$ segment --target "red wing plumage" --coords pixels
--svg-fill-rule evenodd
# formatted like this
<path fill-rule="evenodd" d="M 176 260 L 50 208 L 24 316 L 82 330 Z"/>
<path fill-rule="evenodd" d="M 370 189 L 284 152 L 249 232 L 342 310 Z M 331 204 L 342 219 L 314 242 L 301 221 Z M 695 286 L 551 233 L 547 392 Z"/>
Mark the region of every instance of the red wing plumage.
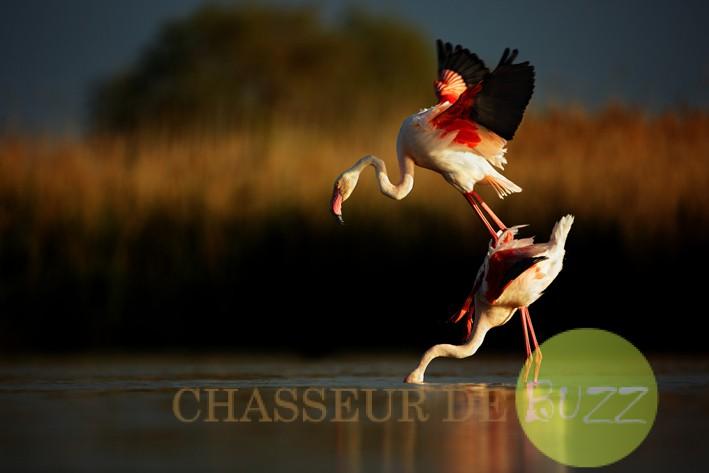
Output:
<path fill-rule="evenodd" d="M 456 135 L 453 141 L 467 146 L 474 149 L 480 143 L 481 139 L 478 128 L 474 122 L 468 118 L 475 101 L 475 96 L 481 91 L 481 83 L 469 88 L 467 88 L 459 98 L 449 107 L 444 111 L 436 116 L 431 121 L 433 126 L 447 133 L 455 132 Z"/>

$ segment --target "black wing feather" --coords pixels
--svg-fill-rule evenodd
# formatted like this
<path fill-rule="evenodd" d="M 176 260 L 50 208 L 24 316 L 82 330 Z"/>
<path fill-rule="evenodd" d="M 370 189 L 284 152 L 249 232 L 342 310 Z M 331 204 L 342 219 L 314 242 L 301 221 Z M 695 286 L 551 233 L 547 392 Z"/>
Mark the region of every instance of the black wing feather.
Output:
<path fill-rule="evenodd" d="M 482 60 L 475 54 L 459 45 L 454 46 L 450 43 L 439 39 L 436 41 L 438 57 L 438 70 L 439 78 L 443 70 L 448 69 L 460 74 L 467 86 L 472 87 L 489 75 L 489 71 Z"/>
<path fill-rule="evenodd" d="M 507 269 L 503 275 L 499 287 L 504 288 L 527 270 L 539 262 L 548 259 L 546 256 L 539 256 L 535 257 L 525 258 L 517 261 Z"/>
<path fill-rule="evenodd" d="M 512 139 L 522 119 L 525 110 L 531 98 L 534 89 L 535 77 L 534 67 L 527 61 L 515 64 L 513 63 L 519 51 L 506 48 L 495 70 L 483 79 L 482 89 L 476 97 L 470 118 L 507 140 Z"/>

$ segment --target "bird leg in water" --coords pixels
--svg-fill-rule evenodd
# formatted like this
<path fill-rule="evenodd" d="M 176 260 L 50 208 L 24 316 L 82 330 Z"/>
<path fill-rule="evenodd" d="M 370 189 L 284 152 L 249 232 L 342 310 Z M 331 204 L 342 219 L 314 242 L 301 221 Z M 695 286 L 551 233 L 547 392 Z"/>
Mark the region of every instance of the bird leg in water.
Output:
<path fill-rule="evenodd" d="M 521 307 L 521 313 L 522 317 L 526 319 L 535 349 L 535 355 L 534 359 L 535 365 L 534 380 L 535 384 L 537 382 L 543 356 L 536 337 L 533 327 L 528 307 Z"/>
<path fill-rule="evenodd" d="M 522 307 L 518 310 L 520 310 L 520 318 L 522 322 L 524 335 L 526 352 L 526 356 L 524 366 L 524 378 L 526 383 L 531 365 L 532 361 L 532 355 L 529 338 L 528 332 L 528 328 L 527 319 L 525 315 Z"/>

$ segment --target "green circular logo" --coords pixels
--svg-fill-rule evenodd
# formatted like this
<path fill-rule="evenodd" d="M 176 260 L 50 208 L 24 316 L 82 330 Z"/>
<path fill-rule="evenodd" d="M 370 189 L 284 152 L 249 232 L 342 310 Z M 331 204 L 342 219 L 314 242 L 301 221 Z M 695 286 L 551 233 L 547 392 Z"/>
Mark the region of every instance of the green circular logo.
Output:
<path fill-rule="evenodd" d="M 657 384 L 651 367 L 641 352 L 625 339 L 613 333 L 597 329 L 575 329 L 555 335 L 540 346 L 543 357 L 533 356 L 522 369 L 517 383 L 516 408 L 519 420 L 529 440 L 544 454 L 565 465 L 580 467 L 597 467 L 615 462 L 629 455 L 645 438 L 653 425 L 658 405 Z"/>

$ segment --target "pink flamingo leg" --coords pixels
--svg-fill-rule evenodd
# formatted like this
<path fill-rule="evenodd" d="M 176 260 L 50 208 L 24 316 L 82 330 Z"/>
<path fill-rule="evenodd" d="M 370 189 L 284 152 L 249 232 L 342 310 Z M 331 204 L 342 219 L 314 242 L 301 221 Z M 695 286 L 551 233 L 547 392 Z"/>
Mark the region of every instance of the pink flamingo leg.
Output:
<path fill-rule="evenodd" d="M 483 200 L 479 194 L 475 191 L 471 191 L 470 194 L 479 204 L 482 208 L 490 217 L 500 230 L 506 230 L 507 228 L 500 218 L 496 216 L 496 215 L 491 209 Z"/>
<path fill-rule="evenodd" d="M 529 327 L 530 334 L 531 334 L 536 353 L 534 361 L 535 361 L 535 367 L 534 382 L 536 383 L 538 380 L 538 376 L 541 364 L 543 358 L 542 353 L 536 338 L 528 308 L 524 306 L 521 310 L 523 315 L 527 320 Z"/>
<path fill-rule="evenodd" d="M 524 382 L 527 383 L 529 372 L 531 366 L 532 358 L 532 354 L 530 346 L 528 331 L 527 319 L 525 314 L 523 308 L 520 308 L 520 316 L 523 326 L 524 338 L 525 340 L 526 356 L 524 364 Z"/>
<path fill-rule="evenodd" d="M 534 330 L 529 312 L 528 307 L 523 307 L 522 310 L 527 320 L 529 327 L 530 332 L 535 349 L 536 350 L 538 350 L 538 355 L 536 356 L 540 356 L 541 354 Z"/>
<path fill-rule="evenodd" d="M 524 310 L 526 308 L 520 308 L 521 314 L 521 318 L 523 326 L 524 335 L 526 351 L 526 362 L 530 359 L 532 355 L 529 338 L 528 332 L 528 328 L 527 319 Z"/>
<path fill-rule="evenodd" d="M 488 230 L 495 243 L 498 241 L 498 236 L 496 232 L 491 225 L 480 208 L 478 204 L 470 194 L 464 194 L 465 198 L 470 204 Z"/>

